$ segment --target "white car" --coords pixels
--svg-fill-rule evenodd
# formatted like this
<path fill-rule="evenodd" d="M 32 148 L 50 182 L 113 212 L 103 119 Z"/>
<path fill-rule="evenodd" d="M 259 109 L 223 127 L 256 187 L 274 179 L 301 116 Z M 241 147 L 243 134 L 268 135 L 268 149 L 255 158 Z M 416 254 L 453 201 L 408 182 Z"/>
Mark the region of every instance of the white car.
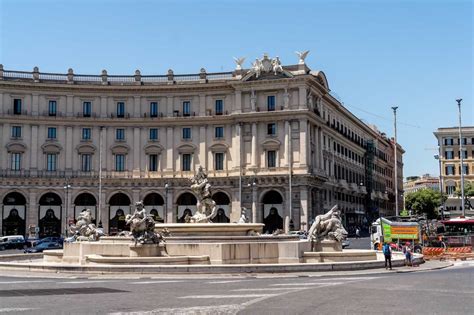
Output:
<path fill-rule="evenodd" d="M 350 246 L 350 241 L 347 239 L 346 239 L 342 241 L 342 248 L 345 248 Z"/>

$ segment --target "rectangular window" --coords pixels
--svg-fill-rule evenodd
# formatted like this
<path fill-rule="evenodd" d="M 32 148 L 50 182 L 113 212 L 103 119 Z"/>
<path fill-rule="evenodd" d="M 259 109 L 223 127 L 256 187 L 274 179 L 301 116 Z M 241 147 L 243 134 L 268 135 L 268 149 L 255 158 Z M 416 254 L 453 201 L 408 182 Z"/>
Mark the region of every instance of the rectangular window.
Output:
<path fill-rule="evenodd" d="M 149 157 L 149 171 L 154 172 L 156 172 L 158 169 L 158 155 L 156 154 L 150 154 Z"/>
<path fill-rule="evenodd" d="M 115 157 L 115 171 L 120 172 L 125 171 L 125 155 L 123 154 L 116 154 Z"/>
<path fill-rule="evenodd" d="M 56 116 L 57 114 L 57 102 L 54 100 L 50 100 L 49 102 L 48 111 L 48 115 L 51 116 Z"/>
<path fill-rule="evenodd" d="M 116 129 L 116 140 L 124 140 L 125 138 L 125 129 L 118 128 L 120 129 Z"/>
<path fill-rule="evenodd" d="M 224 127 L 220 126 L 219 127 L 215 127 L 215 138 L 219 138 L 219 139 L 224 137 Z"/>
<path fill-rule="evenodd" d="M 267 135 L 276 135 L 276 124 L 274 123 L 271 123 L 267 124 Z"/>
<path fill-rule="evenodd" d="M 13 114 L 16 115 L 21 115 L 22 107 L 22 100 L 20 99 L 14 99 L 13 102 Z"/>
<path fill-rule="evenodd" d="M 468 158 L 468 154 L 467 150 L 463 150 L 462 153 L 463 151 L 463 159 L 467 159 Z M 458 151 L 458 155 L 460 159 L 461 156 L 461 151 Z"/>
<path fill-rule="evenodd" d="M 267 107 L 268 111 L 275 111 L 275 96 L 273 95 L 267 97 Z"/>
<path fill-rule="evenodd" d="M 14 138 L 21 138 L 22 134 L 22 127 L 20 126 L 12 126 L 11 133 L 11 137 Z"/>
<path fill-rule="evenodd" d="M 463 174 L 465 175 L 469 175 L 469 169 L 468 165 L 464 164 L 463 167 Z M 459 167 L 459 173 L 461 172 L 460 165 Z"/>
<path fill-rule="evenodd" d="M 90 172 L 91 170 L 91 163 L 92 159 L 91 158 L 91 154 L 82 154 L 81 157 L 81 171 L 86 172 Z"/>
<path fill-rule="evenodd" d="M 186 127 L 182 129 L 182 138 L 185 139 L 191 139 L 191 128 L 187 127 Z"/>
<path fill-rule="evenodd" d="M 445 167 L 445 171 L 446 175 L 455 175 L 455 169 L 453 165 L 448 165 Z"/>
<path fill-rule="evenodd" d="M 90 140 L 91 138 L 91 128 L 83 128 L 82 131 L 82 140 Z"/>
<path fill-rule="evenodd" d="M 190 116 L 191 114 L 191 109 L 190 107 L 191 105 L 189 101 L 184 101 L 183 104 L 183 116 Z"/>
<path fill-rule="evenodd" d="M 150 117 L 157 117 L 158 115 L 158 103 L 156 102 L 150 102 Z"/>
<path fill-rule="evenodd" d="M 57 154 L 52 154 L 48 153 L 47 156 L 47 171 L 56 171 L 57 169 Z"/>
<path fill-rule="evenodd" d="M 216 100 L 215 103 L 215 114 L 218 115 L 223 115 L 223 100 Z"/>
<path fill-rule="evenodd" d="M 223 170 L 224 168 L 224 153 L 215 153 L 215 170 Z"/>
<path fill-rule="evenodd" d="M 182 154 L 182 171 L 190 171 L 191 169 L 191 154 Z"/>
<path fill-rule="evenodd" d="M 124 118 L 125 116 L 125 103 L 123 102 L 117 102 L 117 110 L 116 115 L 117 113 L 117 118 Z"/>
<path fill-rule="evenodd" d="M 149 140 L 155 141 L 158 140 L 158 129 L 156 128 L 150 128 L 149 133 Z"/>
<path fill-rule="evenodd" d="M 22 170 L 21 169 L 21 164 L 22 154 L 20 153 L 12 153 L 11 156 L 11 170 L 16 171 Z"/>
<path fill-rule="evenodd" d="M 85 101 L 87 102 L 83 102 L 83 117 L 91 117 L 91 102 Z"/>
<path fill-rule="evenodd" d="M 268 168 L 272 168 L 276 167 L 276 151 L 267 151 L 267 166 Z"/>
<path fill-rule="evenodd" d="M 48 139 L 56 139 L 57 131 L 56 133 L 57 129 L 56 127 L 49 127 L 47 133 L 47 134 Z"/>

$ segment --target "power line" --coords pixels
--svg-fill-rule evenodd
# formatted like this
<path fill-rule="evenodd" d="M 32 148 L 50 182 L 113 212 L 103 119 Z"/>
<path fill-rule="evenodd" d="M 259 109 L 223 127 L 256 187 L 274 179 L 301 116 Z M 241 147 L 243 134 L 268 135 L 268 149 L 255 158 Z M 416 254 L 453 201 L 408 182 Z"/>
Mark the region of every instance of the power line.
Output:
<path fill-rule="evenodd" d="M 374 113 L 368 111 L 353 105 L 348 105 L 344 103 L 342 103 L 345 107 L 349 107 L 363 112 L 365 113 L 373 116 L 387 121 L 391 121 L 391 119 Z M 420 126 L 402 122 L 397 121 L 397 123 L 403 125 L 415 128 L 421 128 Z"/>

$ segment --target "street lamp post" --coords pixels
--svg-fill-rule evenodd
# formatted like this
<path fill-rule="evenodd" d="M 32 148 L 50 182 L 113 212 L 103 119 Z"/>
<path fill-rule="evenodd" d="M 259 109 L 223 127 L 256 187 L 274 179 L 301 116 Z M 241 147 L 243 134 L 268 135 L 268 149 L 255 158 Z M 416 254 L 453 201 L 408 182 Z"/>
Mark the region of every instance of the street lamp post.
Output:
<path fill-rule="evenodd" d="M 394 116 L 394 157 L 395 159 L 394 164 L 395 186 L 394 184 L 395 190 L 395 213 L 397 217 L 399 216 L 398 201 L 398 167 L 397 158 L 398 160 L 397 153 L 397 119 L 396 112 L 398 108 L 397 106 L 392 107 L 392 108 Z"/>
<path fill-rule="evenodd" d="M 442 174 L 441 159 L 441 155 L 435 155 L 434 154 L 434 158 L 438 160 L 439 168 L 439 188 L 441 196 L 441 204 L 440 208 L 441 212 L 441 219 L 444 220 L 444 208 L 443 189 L 443 183 Z M 441 154 L 441 152 L 439 153 Z"/>
<path fill-rule="evenodd" d="M 69 188 L 73 187 L 69 184 L 67 178 L 66 180 L 66 184 L 63 188 L 65 189 L 65 202 L 66 204 L 64 208 L 65 209 L 64 212 L 65 212 L 64 217 L 64 225 L 65 237 L 67 237 L 67 218 L 69 207 L 69 197 L 68 199 L 69 192 Z"/>
<path fill-rule="evenodd" d="M 461 103 L 462 99 L 456 99 L 457 105 L 458 103 L 459 123 L 459 146 L 461 169 L 461 203 L 462 215 L 464 218 L 465 214 L 465 210 L 464 193 L 464 169 L 463 160 L 462 139 L 462 133 L 461 112 Z"/>

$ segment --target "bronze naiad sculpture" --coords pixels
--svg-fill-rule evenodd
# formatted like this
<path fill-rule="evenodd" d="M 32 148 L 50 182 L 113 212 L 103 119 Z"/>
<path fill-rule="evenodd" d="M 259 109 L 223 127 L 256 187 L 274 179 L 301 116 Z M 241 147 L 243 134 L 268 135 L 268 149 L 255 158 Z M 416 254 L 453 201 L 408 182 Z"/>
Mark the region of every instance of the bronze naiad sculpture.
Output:
<path fill-rule="evenodd" d="M 211 218 L 215 216 L 217 210 L 215 201 L 212 199 L 211 188 L 206 174 L 201 166 L 199 166 L 198 171 L 196 175 L 190 179 L 192 184 L 191 188 L 198 198 L 197 203 L 197 212 L 191 217 L 189 217 L 185 220 L 190 223 L 207 223 L 211 222 Z"/>
<path fill-rule="evenodd" d="M 135 242 L 135 246 L 137 243 L 144 244 L 154 244 L 158 243 L 163 240 L 162 236 L 154 231 L 155 229 L 155 222 L 152 216 L 147 214 L 142 201 L 139 201 L 135 203 L 136 208 L 133 214 L 128 214 L 126 217 L 126 224 L 130 226 L 130 232 Z"/>

